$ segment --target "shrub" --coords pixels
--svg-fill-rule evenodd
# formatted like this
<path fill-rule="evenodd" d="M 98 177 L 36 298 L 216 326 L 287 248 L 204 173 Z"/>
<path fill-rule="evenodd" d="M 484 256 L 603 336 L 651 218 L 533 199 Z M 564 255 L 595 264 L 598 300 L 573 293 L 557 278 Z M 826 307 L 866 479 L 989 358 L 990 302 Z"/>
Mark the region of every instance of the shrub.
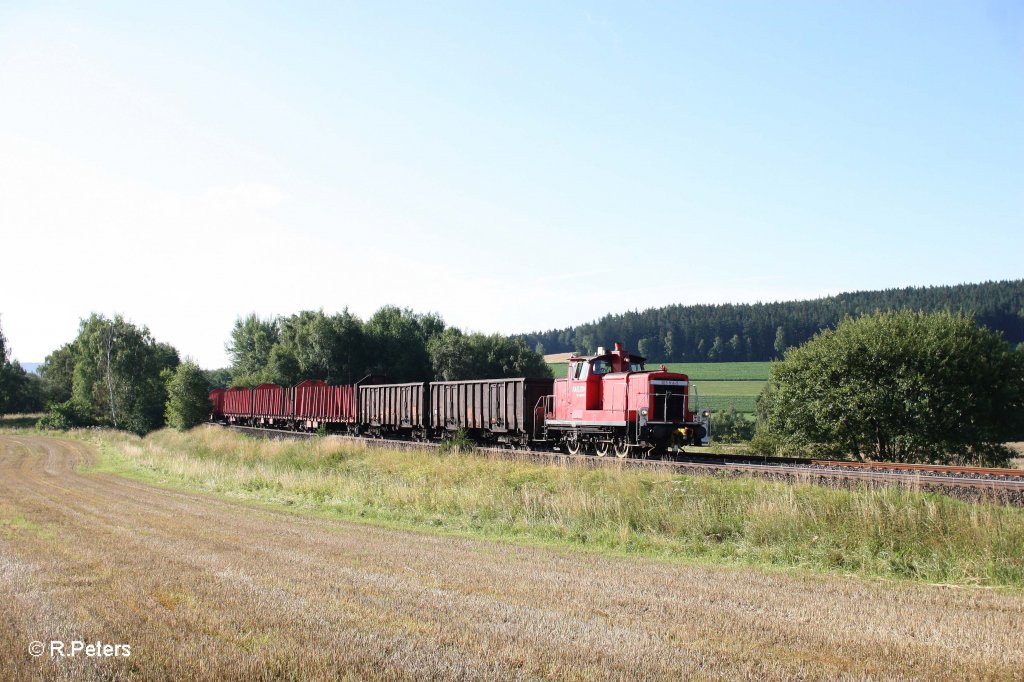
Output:
<path fill-rule="evenodd" d="M 463 454 L 473 452 L 476 446 L 475 443 L 464 429 L 459 429 L 445 438 L 439 447 L 439 451 L 443 454 Z"/>
<path fill-rule="evenodd" d="M 730 404 L 726 410 L 714 412 L 711 421 L 711 432 L 713 440 L 725 443 L 733 443 L 750 440 L 754 435 L 756 422 L 750 419 L 744 414 L 737 412 L 734 405 Z"/>
<path fill-rule="evenodd" d="M 36 422 L 37 429 L 61 430 L 94 425 L 95 423 L 90 414 L 90 407 L 72 399 L 67 401 L 50 405 L 45 415 Z"/>
<path fill-rule="evenodd" d="M 996 333 L 980 327 L 968 317 L 946 313 L 924 314 L 902 311 L 846 319 L 834 330 L 823 331 L 802 346 L 787 351 L 784 360 L 771 366 L 769 384 L 758 404 L 766 434 L 762 440 L 775 440 L 780 447 L 798 446 L 823 454 L 850 454 L 884 460 L 1004 464 L 1010 452 L 1001 444 L 1019 432 L 1024 415 L 1024 358 Z"/>

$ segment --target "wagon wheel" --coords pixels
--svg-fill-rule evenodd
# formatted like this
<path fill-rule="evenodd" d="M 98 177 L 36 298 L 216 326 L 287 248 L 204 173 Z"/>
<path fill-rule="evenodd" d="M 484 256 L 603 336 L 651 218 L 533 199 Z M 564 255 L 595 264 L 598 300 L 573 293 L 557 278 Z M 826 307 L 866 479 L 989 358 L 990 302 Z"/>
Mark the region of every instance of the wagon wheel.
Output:
<path fill-rule="evenodd" d="M 612 444 L 608 441 L 596 441 L 595 444 L 595 452 L 598 457 L 605 457 L 611 452 L 612 448 Z"/>
<path fill-rule="evenodd" d="M 617 438 L 614 440 L 613 447 L 615 456 L 620 459 L 625 458 L 629 455 L 630 449 L 624 438 Z"/>
<path fill-rule="evenodd" d="M 576 455 L 580 454 L 583 450 L 583 445 L 579 438 L 571 435 L 566 441 L 567 450 L 569 454 Z"/>

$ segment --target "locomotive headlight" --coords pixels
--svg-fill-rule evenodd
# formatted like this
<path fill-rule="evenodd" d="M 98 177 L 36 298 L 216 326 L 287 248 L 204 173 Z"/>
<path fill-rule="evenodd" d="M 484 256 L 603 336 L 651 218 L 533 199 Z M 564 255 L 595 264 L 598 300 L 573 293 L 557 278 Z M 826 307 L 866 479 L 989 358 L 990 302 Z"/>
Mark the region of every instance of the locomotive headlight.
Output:
<path fill-rule="evenodd" d="M 704 410 L 703 413 L 702 413 L 705 418 L 710 417 L 710 410 Z"/>
<path fill-rule="evenodd" d="M 648 409 L 646 408 L 642 408 L 640 412 L 641 416 L 646 417 L 648 414 Z"/>

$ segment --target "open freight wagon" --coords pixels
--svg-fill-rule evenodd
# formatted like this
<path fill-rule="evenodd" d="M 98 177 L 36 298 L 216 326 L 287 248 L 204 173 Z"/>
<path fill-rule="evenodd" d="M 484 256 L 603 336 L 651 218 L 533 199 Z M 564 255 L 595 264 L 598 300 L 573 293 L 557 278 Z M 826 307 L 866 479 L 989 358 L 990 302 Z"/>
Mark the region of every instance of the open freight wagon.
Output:
<path fill-rule="evenodd" d="M 441 435 L 464 428 L 472 438 L 526 446 L 538 420 L 544 419 L 541 398 L 552 393 L 553 379 L 507 378 L 441 382 L 431 382 L 430 387 L 431 421 L 435 433 Z"/>
<path fill-rule="evenodd" d="M 428 422 L 427 402 L 428 394 L 426 382 L 415 383 L 362 385 L 358 387 L 359 403 L 359 425 L 371 435 L 378 436 L 396 435 L 418 439 L 427 438 Z"/>

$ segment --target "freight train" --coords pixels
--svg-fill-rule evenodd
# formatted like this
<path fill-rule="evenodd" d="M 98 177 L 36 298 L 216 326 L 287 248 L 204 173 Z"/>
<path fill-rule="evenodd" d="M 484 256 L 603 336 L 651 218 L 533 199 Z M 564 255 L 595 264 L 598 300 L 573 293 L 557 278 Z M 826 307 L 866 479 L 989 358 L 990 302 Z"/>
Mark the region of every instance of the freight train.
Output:
<path fill-rule="evenodd" d="M 522 447 L 549 447 L 575 454 L 584 453 L 618 457 L 655 455 L 678 445 L 706 445 L 710 440 L 710 411 L 698 409 L 696 391 L 686 375 L 667 371 L 663 365 L 656 371 L 645 370 L 645 358 L 628 353 L 617 342 L 610 352 L 600 347 L 595 355 L 572 355 L 564 379 L 511 378 L 429 382 L 391 383 L 371 375 L 354 384 L 333 386 L 317 380 L 306 380 L 291 388 L 268 383 L 252 388 L 216 389 L 210 393 L 212 422 L 303 431 L 322 430 L 369 437 L 438 441 L 462 430 L 477 442 Z"/>

